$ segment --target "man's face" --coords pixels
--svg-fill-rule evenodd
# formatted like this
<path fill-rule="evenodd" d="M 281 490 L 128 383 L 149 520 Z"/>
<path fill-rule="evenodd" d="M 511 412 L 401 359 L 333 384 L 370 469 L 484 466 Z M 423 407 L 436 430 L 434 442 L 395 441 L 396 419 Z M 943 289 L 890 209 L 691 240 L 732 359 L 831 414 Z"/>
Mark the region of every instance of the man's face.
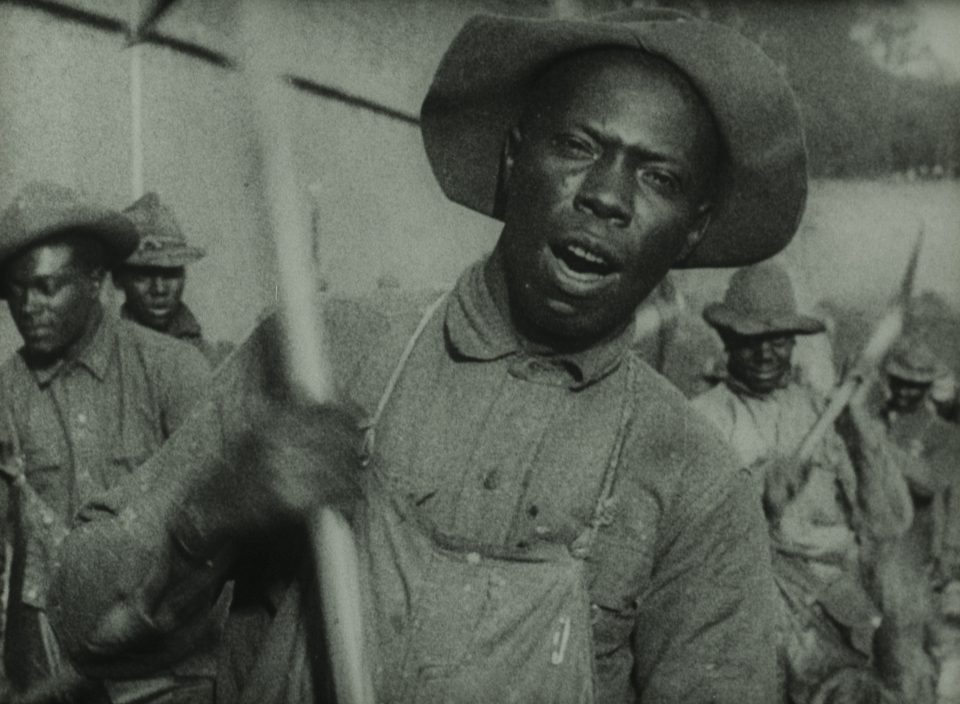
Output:
<path fill-rule="evenodd" d="M 115 281 L 124 291 L 127 308 L 135 320 L 142 325 L 162 332 L 167 330 L 180 305 L 185 285 L 185 268 L 137 267 L 124 267 L 115 275 Z"/>
<path fill-rule="evenodd" d="M 795 344 L 795 336 L 782 334 L 743 336 L 728 334 L 724 339 L 728 356 L 727 367 L 730 376 L 741 383 L 754 393 L 763 395 L 786 385 L 792 369 L 792 355 Z"/>
<path fill-rule="evenodd" d="M 902 413 L 909 413 L 921 406 L 932 384 L 912 382 L 892 375 L 887 377 L 890 393 L 889 405 L 894 409 Z"/>
<path fill-rule="evenodd" d="M 12 318 L 23 339 L 25 352 L 35 358 L 53 360 L 59 357 L 84 334 L 97 303 L 102 279 L 102 272 L 92 272 L 78 261 L 74 247 L 68 243 L 57 243 L 33 247 L 8 261 L 2 271 L 2 283 Z"/>
<path fill-rule="evenodd" d="M 707 222 L 709 189 L 718 166 L 719 141 L 710 117 L 693 90 L 670 67 L 643 64 L 633 51 L 612 49 L 591 52 L 565 61 L 539 81 L 521 125 L 512 131 L 506 152 L 504 229 L 499 243 L 514 319 L 523 333 L 575 346 L 585 345 L 626 325 L 636 307 L 699 238 Z"/>

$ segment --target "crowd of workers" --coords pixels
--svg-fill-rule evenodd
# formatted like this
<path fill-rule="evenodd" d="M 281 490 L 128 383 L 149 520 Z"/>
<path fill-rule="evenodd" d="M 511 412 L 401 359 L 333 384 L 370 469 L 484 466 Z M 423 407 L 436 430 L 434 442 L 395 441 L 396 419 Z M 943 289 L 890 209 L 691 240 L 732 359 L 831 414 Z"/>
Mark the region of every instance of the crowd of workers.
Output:
<path fill-rule="evenodd" d="M 495 251 L 466 270 L 452 290 L 437 296 L 392 289 L 359 299 L 330 298 L 323 312 L 339 399 L 306 405 L 288 389 L 278 318 L 268 316 L 238 349 L 208 340 L 182 299 L 188 266 L 206 253 L 188 242 L 169 207 L 151 192 L 122 212 L 106 209 L 55 183 L 29 182 L 0 215 L 0 291 L 24 344 L 0 368 L 0 534 L 4 547 L 1 702 L 196 703 L 333 701 L 328 633 L 310 553 L 312 517 L 323 504 L 344 510 L 356 535 L 369 674 L 378 702 L 960 703 L 960 434 L 954 377 L 909 325 L 877 364 L 851 363 L 835 389 L 824 389 L 793 356 L 797 336 L 824 336 L 826 321 L 799 312 L 789 274 L 771 258 L 793 238 L 806 198 L 805 154 L 798 111 L 779 69 L 734 30 L 670 11 L 636 9 L 591 20 L 472 19 L 452 42 L 421 109 L 424 144 L 435 174 L 449 199 L 504 222 Z M 640 307 L 673 268 L 734 268 L 725 296 L 702 311 L 726 351 L 709 390 L 689 400 L 661 374 L 666 347 L 640 345 L 651 307 Z M 105 310 L 101 295 L 108 274 L 125 299 L 120 311 Z"/>

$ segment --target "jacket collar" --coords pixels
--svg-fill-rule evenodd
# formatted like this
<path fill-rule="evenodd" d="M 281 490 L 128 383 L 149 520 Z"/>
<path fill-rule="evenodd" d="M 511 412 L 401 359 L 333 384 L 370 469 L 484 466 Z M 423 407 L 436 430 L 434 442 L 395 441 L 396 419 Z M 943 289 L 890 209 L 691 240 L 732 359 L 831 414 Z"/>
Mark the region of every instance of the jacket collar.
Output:
<path fill-rule="evenodd" d="M 61 372 L 79 365 L 84 368 L 100 381 L 104 381 L 112 356 L 118 321 L 114 316 L 100 309 L 98 322 L 90 335 L 83 338 L 59 360 L 49 366 L 38 366 L 23 358 L 40 387 L 48 386 Z"/>
<path fill-rule="evenodd" d="M 179 339 L 195 339 L 202 337 L 202 330 L 199 322 L 191 311 L 185 304 L 181 303 L 171 320 L 170 326 L 163 334 Z M 120 315 L 123 319 L 136 322 L 126 303 L 121 306 Z"/>

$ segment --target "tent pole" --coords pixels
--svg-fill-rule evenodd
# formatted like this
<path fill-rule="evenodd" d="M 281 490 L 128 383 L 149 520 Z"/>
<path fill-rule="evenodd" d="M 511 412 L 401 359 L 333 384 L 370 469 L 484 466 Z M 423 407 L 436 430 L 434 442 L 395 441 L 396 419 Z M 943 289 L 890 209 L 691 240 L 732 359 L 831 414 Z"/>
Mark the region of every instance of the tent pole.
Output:
<path fill-rule="evenodd" d="M 136 40 L 128 49 L 130 57 L 130 107 L 131 171 L 131 195 L 133 200 L 137 199 L 144 193 L 144 169 L 142 123 L 142 44 Z M 141 15 L 140 0 L 129 0 L 129 33 L 132 38 Z"/>

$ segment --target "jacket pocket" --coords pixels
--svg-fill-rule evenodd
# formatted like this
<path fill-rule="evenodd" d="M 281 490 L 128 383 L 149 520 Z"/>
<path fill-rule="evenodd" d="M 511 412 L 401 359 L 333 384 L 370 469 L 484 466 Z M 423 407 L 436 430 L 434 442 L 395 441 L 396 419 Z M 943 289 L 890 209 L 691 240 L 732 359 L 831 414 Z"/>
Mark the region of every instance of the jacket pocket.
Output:
<path fill-rule="evenodd" d="M 644 493 L 639 496 L 621 496 L 616 500 L 598 533 L 589 559 L 590 577 L 590 591 L 594 637 L 598 656 L 610 653 L 628 643 L 638 611 L 637 599 L 649 584 L 652 572 L 657 520 L 660 512 L 653 496 Z"/>
<path fill-rule="evenodd" d="M 69 479 L 66 475 L 68 460 L 57 448 L 46 445 L 27 443 L 23 449 L 26 464 L 25 473 L 27 481 L 31 488 L 44 500 L 50 499 L 55 502 L 66 497 L 68 489 Z"/>
<path fill-rule="evenodd" d="M 154 451 L 144 439 L 139 437 L 121 440 L 116 444 L 104 469 L 104 477 L 105 489 L 110 489 L 124 478 L 132 473 L 148 460 Z"/>

